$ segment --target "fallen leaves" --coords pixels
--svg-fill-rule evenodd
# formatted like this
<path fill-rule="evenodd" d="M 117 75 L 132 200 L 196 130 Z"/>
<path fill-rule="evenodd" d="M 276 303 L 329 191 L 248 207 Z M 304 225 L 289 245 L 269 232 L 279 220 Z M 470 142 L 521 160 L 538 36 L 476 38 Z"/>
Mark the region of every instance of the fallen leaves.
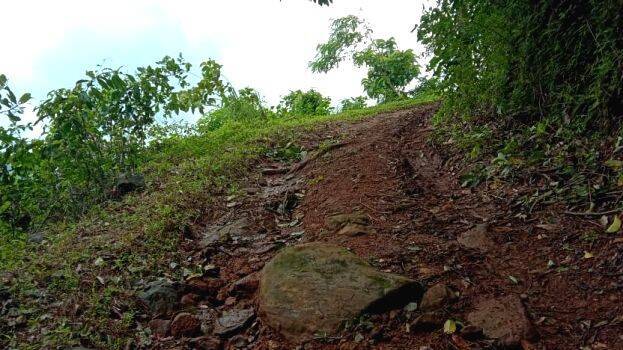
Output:
<path fill-rule="evenodd" d="M 457 325 L 455 321 L 450 319 L 448 319 L 444 324 L 443 329 L 445 334 L 451 334 L 455 333 L 457 329 Z"/>
<path fill-rule="evenodd" d="M 616 233 L 620 231 L 622 222 L 618 215 L 615 215 L 613 219 L 613 221 L 607 229 L 606 232 L 609 233 Z"/>

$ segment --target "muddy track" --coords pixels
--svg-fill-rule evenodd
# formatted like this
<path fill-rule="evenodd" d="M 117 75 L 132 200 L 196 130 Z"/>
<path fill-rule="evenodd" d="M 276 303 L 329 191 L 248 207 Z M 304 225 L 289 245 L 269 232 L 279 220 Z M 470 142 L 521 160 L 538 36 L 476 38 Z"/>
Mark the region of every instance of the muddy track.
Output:
<path fill-rule="evenodd" d="M 586 233 L 600 228 L 587 219 L 566 217 L 558 207 L 543 208 L 526 218 L 511 205 L 526 188 L 523 184 L 489 183 L 474 189 L 461 188 L 459 181 L 461 156 L 433 146 L 429 139 L 431 130 L 430 119 L 437 106 L 430 105 L 383 115 L 357 123 L 332 123 L 307 134 L 299 143 L 312 153 L 300 164 L 273 164 L 268 159 L 256 165 L 256 171 L 244 181 L 242 195 L 223 199 L 223 205 L 193 227 L 185 249 L 193 259 L 217 266 L 220 272 L 195 291 L 202 319 L 214 319 L 225 310 L 251 308 L 257 309 L 253 278 L 282 246 L 321 241 L 348 248 L 381 270 L 396 273 L 421 281 L 428 287 L 443 282 L 458 296 L 446 304 L 437 313 L 441 320 L 454 319 L 464 324 L 479 303 L 510 296 L 518 300 L 535 332 L 520 345 L 525 349 L 623 349 L 623 294 L 623 245 L 616 237 L 599 235 L 593 240 L 586 239 Z M 419 315 L 406 315 L 402 309 L 379 315 L 373 315 L 339 334 L 306 344 L 304 349 L 464 349 L 495 348 L 494 342 L 482 336 L 472 337 L 444 333 L 441 325 L 421 330 L 412 321 Z M 295 347 L 256 318 L 244 331 L 223 341 L 225 348 L 290 349 Z M 338 235 L 328 228 L 327 218 L 334 214 L 364 213 L 370 220 L 370 232 L 359 235 Z M 209 229 L 221 228 L 241 219 L 246 220 L 244 228 L 209 246 L 201 243 Z M 180 339 L 168 337 L 158 341 L 156 348 L 199 348 L 201 339 Z"/>

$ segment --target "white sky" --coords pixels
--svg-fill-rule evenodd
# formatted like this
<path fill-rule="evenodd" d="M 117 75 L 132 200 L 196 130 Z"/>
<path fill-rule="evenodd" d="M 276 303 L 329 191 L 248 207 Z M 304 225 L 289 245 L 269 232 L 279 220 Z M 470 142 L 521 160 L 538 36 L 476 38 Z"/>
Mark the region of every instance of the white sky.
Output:
<path fill-rule="evenodd" d="M 6 74 L 16 93 L 33 92 L 35 103 L 44 98 L 47 91 L 57 88 L 72 86 L 73 82 L 81 78 L 85 70 L 94 68 L 97 64 L 134 67 L 153 63 L 164 55 L 176 55 L 181 52 L 194 66 L 210 57 L 224 65 L 224 76 L 238 88 L 249 86 L 258 89 L 269 104 L 274 106 L 288 90 L 314 88 L 331 97 L 336 104 L 341 99 L 364 94 L 359 83 L 365 73 L 345 64 L 330 74 L 312 74 L 306 65 L 314 57 L 316 45 L 327 39 L 331 19 L 351 14 L 357 15 L 367 20 L 375 31 L 375 37 L 395 37 L 400 48 L 413 48 L 420 54 L 422 50 L 411 30 L 420 19 L 424 1 L 396 0 L 336 0 L 331 7 L 320 7 L 307 0 L 175 0 L 111 0 L 107 1 L 67 0 L 46 1 L 22 0 L 0 0 L 0 29 L 3 51 L 0 55 L 0 72 Z"/>

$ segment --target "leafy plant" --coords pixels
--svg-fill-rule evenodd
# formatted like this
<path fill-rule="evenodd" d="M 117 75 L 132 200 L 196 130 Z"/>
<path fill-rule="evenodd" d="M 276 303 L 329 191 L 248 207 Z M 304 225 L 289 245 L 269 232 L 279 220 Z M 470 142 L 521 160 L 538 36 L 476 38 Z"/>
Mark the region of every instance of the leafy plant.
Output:
<path fill-rule="evenodd" d="M 358 96 L 360 97 L 355 97 L 343 100 L 339 103 L 341 104 L 340 109 L 342 112 L 345 111 L 361 109 L 365 108 L 367 105 L 367 99 L 362 96 Z"/>
<path fill-rule="evenodd" d="M 322 95 L 322 94 L 313 89 L 304 92 L 300 90 L 292 91 L 287 95 L 283 97 L 281 102 L 277 109 L 278 113 L 284 115 L 309 116 L 317 115 L 317 116 L 330 114 L 332 110 L 331 106 L 331 99 Z"/>
<path fill-rule="evenodd" d="M 258 92 L 251 88 L 245 88 L 238 91 L 228 85 L 220 95 L 221 103 L 219 107 L 209 112 L 197 122 L 197 127 L 200 132 L 212 131 L 218 129 L 227 121 L 248 121 L 258 118 L 266 118 L 271 115 L 271 111 L 263 105 L 261 98 Z"/>

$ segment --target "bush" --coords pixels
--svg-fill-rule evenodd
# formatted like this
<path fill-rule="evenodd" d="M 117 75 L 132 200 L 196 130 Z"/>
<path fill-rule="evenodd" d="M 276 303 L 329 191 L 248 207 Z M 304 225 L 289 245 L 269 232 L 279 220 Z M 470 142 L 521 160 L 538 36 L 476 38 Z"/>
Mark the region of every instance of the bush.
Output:
<path fill-rule="evenodd" d="M 330 106 L 331 104 L 331 99 L 312 89 L 305 92 L 298 90 L 290 92 L 289 94 L 283 97 L 281 102 L 277 109 L 279 114 L 285 115 L 308 116 L 318 116 L 331 114 L 332 110 Z"/>
<path fill-rule="evenodd" d="M 355 97 L 347 99 L 341 101 L 340 111 L 344 112 L 345 111 L 361 109 L 367 107 L 367 99 L 362 96 L 358 96 L 360 97 Z"/>
<path fill-rule="evenodd" d="M 263 106 L 260 95 L 253 88 L 247 88 L 237 91 L 233 87 L 228 87 L 226 92 L 222 97 L 221 106 L 209 112 L 197 122 L 197 129 L 201 132 L 206 132 L 216 130 L 229 120 L 236 121 L 249 121 L 253 119 L 269 117 L 272 113 L 269 109 Z"/>

